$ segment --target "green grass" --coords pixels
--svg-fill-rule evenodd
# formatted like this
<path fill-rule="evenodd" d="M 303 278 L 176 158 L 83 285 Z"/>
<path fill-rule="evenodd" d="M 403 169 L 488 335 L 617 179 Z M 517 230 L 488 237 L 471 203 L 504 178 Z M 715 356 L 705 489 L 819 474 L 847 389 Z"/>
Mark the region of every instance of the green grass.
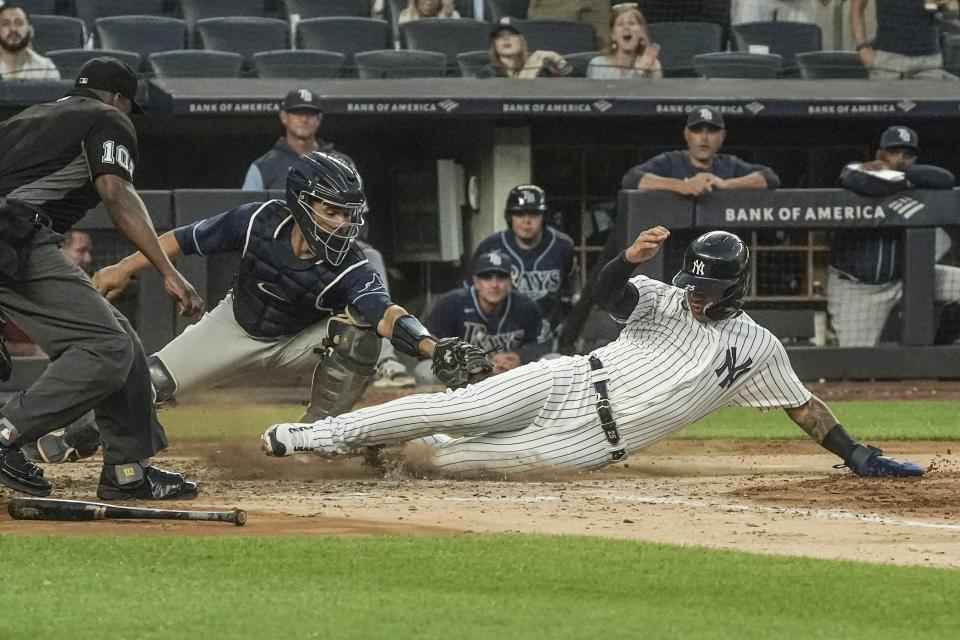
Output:
<path fill-rule="evenodd" d="M 877 402 L 850 402 L 832 402 L 831 407 L 841 422 L 858 438 L 866 440 L 960 440 L 960 402 L 939 401 Z M 188 403 L 163 411 L 159 414 L 173 442 L 222 440 L 238 438 L 258 438 L 269 424 L 297 420 L 304 410 L 300 405 L 264 405 L 260 404 L 224 405 Z M 764 413 L 754 409 L 725 409 L 711 415 L 681 432 L 678 437 L 688 439 L 807 439 L 807 435 L 792 423 L 782 410 L 774 410 Z"/>
<path fill-rule="evenodd" d="M 6 558 L 17 567 L 3 579 L 4 615 L 0 616 L 0 635 L 4 640 L 49 638 L 77 640 L 110 637 L 163 640 L 221 638 L 348 638 L 404 640 L 479 638 L 620 638 L 747 639 L 920 637 L 926 639 L 959 637 L 960 571 L 778 557 L 582 537 L 499 535 L 450 537 L 150 538 L 44 537 L 7 535 L 2 538 Z"/>

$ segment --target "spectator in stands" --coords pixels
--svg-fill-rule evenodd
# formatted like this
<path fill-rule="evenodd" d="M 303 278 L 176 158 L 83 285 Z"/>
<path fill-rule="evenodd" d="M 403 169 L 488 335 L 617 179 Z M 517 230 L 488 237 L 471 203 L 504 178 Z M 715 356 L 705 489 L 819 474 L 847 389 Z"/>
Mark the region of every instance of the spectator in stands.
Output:
<path fill-rule="evenodd" d="M 399 13 L 398 20 L 399 24 L 426 18 L 461 18 L 460 14 L 455 10 L 454 0 L 409 0 L 408 6 Z"/>
<path fill-rule="evenodd" d="M 60 74 L 52 60 L 36 53 L 30 46 L 34 31 L 26 10 L 16 3 L 10 2 L 0 5 L 0 80 L 22 79 L 27 80 L 60 80 Z"/>
<path fill-rule="evenodd" d="M 732 155 L 719 153 L 725 138 L 725 127 L 722 114 L 715 108 L 707 106 L 696 106 L 689 114 L 684 132 L 688 150 L 666 152 L 630 169 L 623 177 L 621 185 L 623 189 L 665 190 L 696 198 L 715 189 L 774 189 L 779 187 L 780 181 L 776 173 L 767 166 L 748 163 Z"/>
<path fill-rule="evenodd" d="M 608 39 L 603 54 L 592 59 L 588 66 L 586 77 L 599 79 L 663 78 L 662 65 L 658 59 L 659 45 L 650 42 L 645 19 L 635 4 L 630 3 L 614 6 L 610 19 Z"/>
<path fill-rule="evenodd" d="M 871 79 L 908 79 L 912 78 L 958 80 L 956 76 L 944 70 L 937 25 L 937 15 L 949 19 L 958 17 L 958 0 L 876 0 L 877 33 L 872 41 L 867 38 L 864 15 L 869 0 L 850 0 L 850 21 L 853 38 L 862 61 L 869 69 Z"/>
<path fill-rule="evenodd" d="M 315 94 L 306 89 L 297 89 L 288 93 L 281 106 L 280 120 L 285 128 L 285 135 L 278 139 L 272 149 L 253 162 L 249 168 L 242 187 L 246 191 L 277 190 L 285 189 L 289 168 L 297 158 L 315 151 L 329 151 L 333 149 L 333 145 L 317 138 L 317 133 L 322 121 L 322 112 Z"/>
<path fill-rule="evenodd" d="M 579 21 L 587 22 L 593 25 L 596 34 L 603 33 L 608 26 L 611 4 L 610 0 L 530 0 L 528 7 L 528 19 L 549 19 Z"/>
<path fill-rule="evenodd" d="M 539 308 L 532 300 L 515 290 L 512 281 L 513 262 L 506 254 L 495 251 L 478 255 L 473 262 L 472 287 L 459 287 L 438 297 L 424 324 L 434 335 L 457 336 L 489 352 L 495 375 L 509 370 L 538 357 L 537 343 L 542 324 Z M 418 381 L 436 385 L 428 361 L 421 361 L 414 370 Z"/>
<path fill-rule="evenodd" d="M 735 25 L 752 22 L 765 22 L 774 21 L 807 23 L 812 24 L 816 23 L 816 3 L 825 6 L 829 5 L 830 0 L 732 0 L 731 9 L 731 24 Z"/>
<path fill-rule="evenodd" d="M 876 346 L 891 310 L 902 299 L 903 256 L 902 229 L 850 229 L 832 233 L 828 285 L 828 309 L 840 347 Z M 874 161 L 848 164 L 841 172 L 840 181 L 843 188 L 868 197 L 882 197 L 907 189 L 953 189 L 956 177 L 948 171 L 935 166 L 915 164 L 919 151 L 918 135 L 906 126 L 892 126 L 883 133 Z M 937 264 L 935 268 L 935 299 L 947 303 L 960 302 L 960 268 Z M 945 243 L 936 256 L 941 259 L 950 245 Z"/>
<path fill-rule="evenodd" d="M 487 77 L 491 76 L 517 78 L 558 77 L 571 75 L 573 68 L 564 58 L 555 52 L 539 50 L 529 53 L 525 37 L 508 21 L 503 21 L 492 29 L 490 37 L 490 66 L 477 72 L 479 77 Z"/>

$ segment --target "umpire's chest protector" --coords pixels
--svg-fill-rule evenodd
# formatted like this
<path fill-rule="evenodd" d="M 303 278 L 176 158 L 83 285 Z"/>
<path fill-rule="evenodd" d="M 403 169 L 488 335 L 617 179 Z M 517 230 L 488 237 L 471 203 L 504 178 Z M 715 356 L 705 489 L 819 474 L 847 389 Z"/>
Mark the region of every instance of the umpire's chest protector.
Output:
<path fill-rule="evenodd" d="M 325 318 L 346 305 L 347 301 L 335 285 L 343 274 L 364 260 L 353 247 L 341 265 L 333 269 L 320 260 L 303 260 L 296 257 L 292 251 L 290 235 L 294 222 L 284 206 L 278 202 L 265 207 L 252 218 L 239 269 L 235 277 L 233 303 L 235 319 L 244 331 L 255 338 L 273 338 L 297 333 Z"/>

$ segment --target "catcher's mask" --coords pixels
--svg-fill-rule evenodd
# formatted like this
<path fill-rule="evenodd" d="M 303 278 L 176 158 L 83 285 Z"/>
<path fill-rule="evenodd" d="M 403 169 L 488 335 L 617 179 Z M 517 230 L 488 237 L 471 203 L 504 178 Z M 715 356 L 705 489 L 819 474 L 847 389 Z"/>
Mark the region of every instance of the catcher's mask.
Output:
<path fill-rule="evenodd" d="M 747 288 L 749 273 L 749 249 L 737 235 L 723 231 L 713 231 L 702 235 L 691 242 L 685 252 L 682 269 L 673 277 L 672 284 L 687 291 L 704 295 L 709 301 L 703 307 L 703 314 L 712 321 L 724 320 L 734 316 L 740 311 Z"/>
<path fill-rule="evenodd" d="M 335 152 L 316 151 L 297 159 L 288 172 L 286 191 L 287 206 L 312 252 L 330 264 L 336 266 L 342 262 L 351 244 L 357 237 L 364 222 L 362 214 L 366 203 L 362 180 L 349 158 Z M 332 218 L 324 218 L 313 209 L 314 202 L 321 202 L 347 213 L 347 221 L 339 222 Z M 321 225 L 319 219 L 324 219 L 330 229 Z"/>

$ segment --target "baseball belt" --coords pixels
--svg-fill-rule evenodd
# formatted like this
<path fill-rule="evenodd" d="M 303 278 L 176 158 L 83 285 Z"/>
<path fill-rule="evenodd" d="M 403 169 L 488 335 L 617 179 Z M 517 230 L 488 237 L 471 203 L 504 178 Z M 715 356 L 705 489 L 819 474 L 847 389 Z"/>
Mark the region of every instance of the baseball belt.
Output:
<path fill-rule="evenodd" d="M 618 447 L 610 450 L 613 461 L 620 461 L 626 454 L 625 447 L 619 447 L 621 439 L 613 414 L 609 398 L 607 386 L 608 375 L 593 376 L 592 380 L 596 395 L 596 409 L 605 438 L 614 447 Z M 591 355 L 589 359 L 591 369 L 595 372 L 604 368 L 603 363 L 595 356 Z"/>

